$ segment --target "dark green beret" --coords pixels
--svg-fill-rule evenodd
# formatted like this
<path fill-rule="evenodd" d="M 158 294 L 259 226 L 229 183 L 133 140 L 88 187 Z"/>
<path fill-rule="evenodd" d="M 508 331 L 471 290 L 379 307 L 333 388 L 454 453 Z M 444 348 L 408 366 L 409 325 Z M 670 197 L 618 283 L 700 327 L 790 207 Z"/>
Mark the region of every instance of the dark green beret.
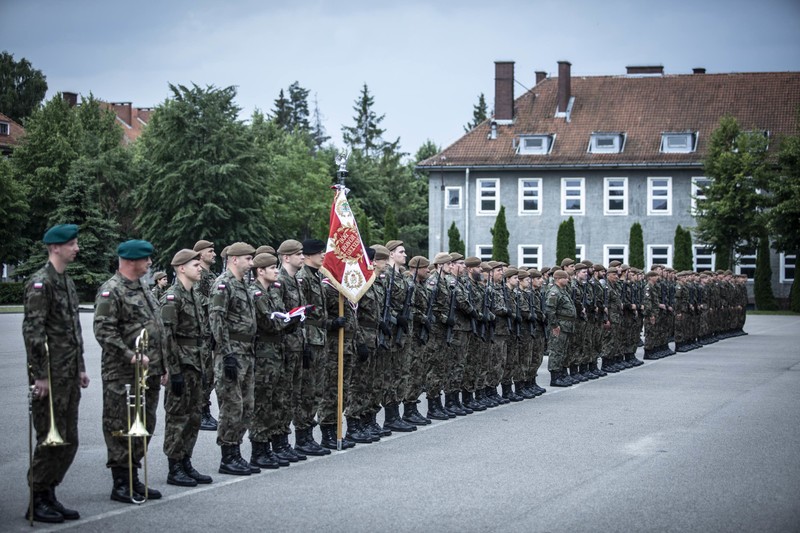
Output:
<path fill-rule="evenodd" d="M 137 260 L 149 257 L 154 254 L 154 247 L 150 242 L 143 240 L 130 240 L 120 244 L 117 249 L 117 255 L 121 258 L 129 260 Z"/>
<path fill-rule="evenodd" d="M 45 232 L 43 239 L 44 244 L 64 244 L 78 237 L 78 226 L 74 224 L 61 224 L 52 227 Z"/>

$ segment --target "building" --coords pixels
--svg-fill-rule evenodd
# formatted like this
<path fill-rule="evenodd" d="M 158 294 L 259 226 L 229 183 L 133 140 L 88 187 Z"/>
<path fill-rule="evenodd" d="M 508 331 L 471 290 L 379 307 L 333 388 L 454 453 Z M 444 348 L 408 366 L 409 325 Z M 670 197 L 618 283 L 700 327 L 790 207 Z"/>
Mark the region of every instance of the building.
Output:
<path fill-rule="evenodd" d="M 122 127 L 124 135 L 123 142 L 128 145 L 133 142 L 140 136 L 150 119 L 153 109 L 149 107 L 133 107 L 131 102 L 112 102 L 98 101 L 100 108 L 110 110 L 116 114 L 117 122 Z M 63 97 L 72 107 L 78 105 L 78 94 L 70 92 L 62 92 Z"/>
<path fill-rule="evenodd" d="M 782 136 L 795 134 L 800 98 L 800 72 L 709 74 L 699 67 L 690 74 L 666 75 L 662 66 L 628 66 L 626 75 L 572 76 L 570 62 L 558 62 L 558 78 L 536 71 L 536 86 L 515 99 L 514 62 L 495 62 L 495 114 L 435 156 L 419 163 L 418 170 L 427 172 L 429 181 L 429 255 L 448 248 L 447 229 L 455 222 L 469 253 L 484 258 L 491 257 L 491 230 L 501 205 L 505 207 L 510 238 L 509 253 L 512 263 L 539 267 L 554 264 L 558 226 L 570 216 L 574 217 L 578 257 L 606 264 L 615 259 L 627 262 L 630 227 L 635 222 L 642 224 L 647 265 L 658 263 L 671 265 L 676 225 L 694 227 L 693 207 L 705 178 L 702 165 L 710 135 L 726 113 L 735 116 L 743 130 L 763 132 L 769 139 L 769 150 L 774 154 Z M 776 297 L 787 298 L 793 277 L 795 257 L 775 254 L 772 264 Z M 694 243 L 694 262 L 697 270 L 715 268 L 715 256 L 707 246 Z M 741 258 L 737 270 L 753 277 L 756 251 Z"/>
<path fill-rule="evenodd" d="M 20 139 L 24 133 L 24 130 L 22 126 L 3 113 L 0 113 L 0 157 L 9 157 L 14 147 L 18 144 Z"/>

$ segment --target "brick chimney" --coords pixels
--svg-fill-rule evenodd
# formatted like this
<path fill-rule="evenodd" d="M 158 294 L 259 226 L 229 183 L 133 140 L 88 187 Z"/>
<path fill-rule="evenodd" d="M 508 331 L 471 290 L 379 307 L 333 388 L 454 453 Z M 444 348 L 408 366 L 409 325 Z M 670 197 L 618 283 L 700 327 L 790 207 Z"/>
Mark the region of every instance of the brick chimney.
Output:
<path fill-rule="evenodd" d="M 77 93 L 69 92 L 62 92 L 62 98 L 67 102 L 70 107 L 76 107 L 78 103 L 78 97 Z"/>
<path fill-rule="evenodd" d="M 558 61 L 558 77 L 557 100 L 557 113 L 566 113 L 571 96 L 571 63 L 567 61 Z"/>
<path fill-rule="evenodd" d="M 695 67 L 697 68 L 693 68 L 693 74 L 705 74 L 706 72 L 706 68 L 700 67 Z"/>
<path fill-rule="evenodd" d="M 131 126 L 132 122 L 132 102 L 120 102 L 118 103 L 111 103 L 112 109 L 122 122 L 123 121 L 126 125 Z"/>
<path fill-rule="evenodd" d="M 546 79 L 547 75 L 548 74 L 544 71 L 535 71 L 535 76 L 536 76 L 535 80 L 535 84 L 537 85 L 542 81 Z"/>
<path fill-rule="evenodd" d="M 494 118 L 498 121 L 511 121 L 514 117 L 514 61 L 495 61 L 495 103 Z"/>
<path fill-rule="evenodd" d="M 626 66 L 628 76 L 629 75 L 663 75 L 663 65 L 647 65 L 643 66 Z"/>

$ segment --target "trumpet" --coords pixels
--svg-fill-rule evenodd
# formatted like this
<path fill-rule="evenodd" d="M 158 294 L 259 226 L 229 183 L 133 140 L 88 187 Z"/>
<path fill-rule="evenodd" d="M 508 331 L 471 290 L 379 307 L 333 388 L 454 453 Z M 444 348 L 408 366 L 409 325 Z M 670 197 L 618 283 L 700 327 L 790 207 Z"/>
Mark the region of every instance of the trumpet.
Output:
<path fill-rule="evenodd" d="M 39 444 L 39 446 L 63 446 L 68 444 L 60 435 L 56 426 L 54 415 L 53 392 L 52 388 L 51 369 L 49 349 L 48 343 L 46 341 L 44 345 L 47 359 L 48 381 L 49 412 L 50 416 L 50 428 L 44 441 Z"/>

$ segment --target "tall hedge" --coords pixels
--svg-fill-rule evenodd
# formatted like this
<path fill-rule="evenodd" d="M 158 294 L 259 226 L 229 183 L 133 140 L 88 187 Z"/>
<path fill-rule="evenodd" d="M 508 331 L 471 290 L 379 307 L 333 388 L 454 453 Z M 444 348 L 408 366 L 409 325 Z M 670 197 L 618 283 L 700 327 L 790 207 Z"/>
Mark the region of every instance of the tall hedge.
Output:
<path fill-rule="evenodd" d="M 644 244 L 643 231 L 640 223 L 636 222 L 631 226 L 629 238 L 629 249 L 628 264 L 632 267 L 642 269 L 646 268 L 645 267 Z"/>
<path fill-rule="evenodd" d="M 465 245 L 464 241 L 460 237 L 460 233 L 454 221 L 448 230 L 448 252 L 456 252 L 466 256 L 465 249 Z"/>
<path fill-rule="evenodd" d="M 559 226 L 557 236 L 556 265 L 560 265 L 562 260 L 566 258 L 575 259 L 576 243 L 576 235 L 574 225 L 574 219 L 570 216 L 568 220 L 562 222 Z"/>
<path fill-rule="evenodd" d="M 675 230 L 674 245 L 673 268 L 678 271 L 693 269 L 693 260 L 691 235 L 688 229 L 683 229 L 679 224 Z"/>
<path fill-rule="evenodd" d="M 756 262 L 756 267 L 754 277 L 754 295 L 756 308 L 760 310 L 777 310 L 778 307 L 772 289 L 772 271 L 770 263 L 770 256 L 769 239 L 766 230 L 762 230 L 762 234 L 759 239 Z"/>
<path fill-rule="evenodd" d="M 505 207 L 501 206 L 494 226 L 491 230 L 492 238 L 492 258 L 497 261 L 510 262 L 508 249 L 509 241 L 509 233 L 506 222 Z"/>

